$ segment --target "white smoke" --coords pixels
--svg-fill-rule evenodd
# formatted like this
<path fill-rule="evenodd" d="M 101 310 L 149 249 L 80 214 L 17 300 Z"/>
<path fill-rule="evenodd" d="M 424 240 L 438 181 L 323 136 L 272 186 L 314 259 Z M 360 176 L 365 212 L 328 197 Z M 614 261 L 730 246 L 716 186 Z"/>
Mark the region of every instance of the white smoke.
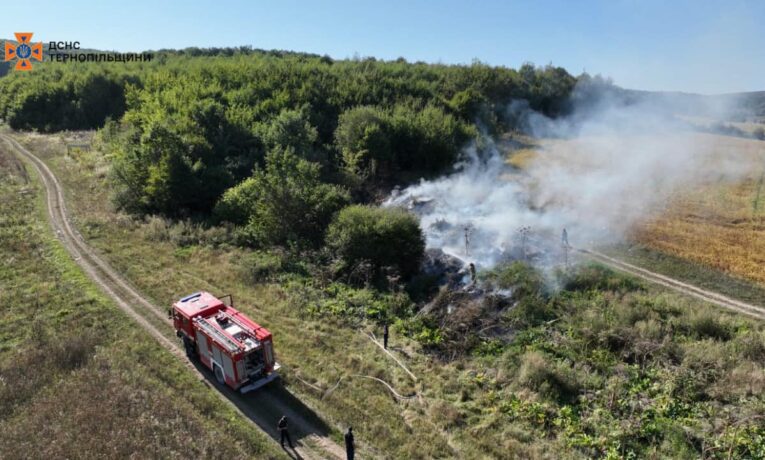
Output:
<path fill-rule="evenodd" d="M 532 163 L 520 171 L 506 163 L 502 142 L 492 143 L 479 154 L 475 146 L 466 149 L 465 159 L 452 174 L 432 181 L 424 181 L 393 194 L 384 205 L 406 206 L 420 217 L 428 248 L 440 248 L 446 253 L 485 268 L 513 255 L 523 238 L 560 242 L 562 230 L 567 229 L 570 243 L 575 246 L 588 247 L 620 241 L 635 223 L 661 210 L 671 194 L 680 188 L 690 187 L 707 180 L 731 179 L 745 175 L 749 166 L 733 157 L 722 155 L 714 147 L 713 136 L 699 134 L 677 119 L 663 105 L 650 102 L 626 104 L 601 99 L 597 104 L 575 110 L 572 116 L 554 120 L 529 110 L 523 103 L 513 103 L 508 109 L 517 122 L 537 138 L 544 138 Z M 724 117 L 724 109 L 717 107 L 710 116 L 720 119 Z"/>

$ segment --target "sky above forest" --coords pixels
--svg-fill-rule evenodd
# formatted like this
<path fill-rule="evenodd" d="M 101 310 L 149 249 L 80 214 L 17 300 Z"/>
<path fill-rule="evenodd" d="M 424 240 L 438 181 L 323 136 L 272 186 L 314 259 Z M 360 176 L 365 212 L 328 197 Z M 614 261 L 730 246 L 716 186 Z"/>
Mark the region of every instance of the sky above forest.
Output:
<path fill-rule="evenodd" d="M 576 76 L 584 71 L 612 78 L 619 86 L 636 89 L 695 92 L 707 94 L 765 90 L 765 2 L 758 0 L 701 1 L 677 0 L 626 0 L 454 1 L 389 0 L 381 1 L 348 0 L 315 2 L 287 0 L 273 1 L 224 0 L 219 2 L 184 0 L 155 1 L 143 0 L 90 2 L 79 0 L 59 2 L 12 2 L 4 6 L 0 19 L 0 37 L 12 38 L 14 32 L 34 32 L 34 41 L 79 41 L 83 47 L 127 52 L 166 48 L 243 46 L 309 52 L 338 58 L 369 57 L 415 61 L 468 64 L 476 59 L 489 64 L 516 67 L 524 63 L 560 65 Z"/>

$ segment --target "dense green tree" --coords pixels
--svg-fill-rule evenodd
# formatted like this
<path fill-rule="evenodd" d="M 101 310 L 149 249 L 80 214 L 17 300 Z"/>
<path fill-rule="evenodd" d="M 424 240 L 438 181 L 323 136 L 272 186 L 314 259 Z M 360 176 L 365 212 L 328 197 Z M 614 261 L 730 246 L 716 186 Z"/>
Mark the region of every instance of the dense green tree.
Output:
<path fill-rule="evenodd" d="M 424 253 L 425 244 L 424 237 L 416 217 L 402 209 L 352 205 L 339 212 L 329 227 L 327 234 L 326 243 L 342 264 L 341 270 L 348 272 L 353 270 L 361 263 L 369 263 L 376 277 L 390 273 L 394 273 L 406 279 L 419 271 Z"/>
<path fill-rule="evenodd" d="M 362 179 L 379 174 L 384 177 L 388 176 L 392 167 L 393 155 L 389 139 L 390 129 L 387 115 L 381 109 L 367 106 L 359 106 L 342 113 L 335 134 L 336 144 L 342 156 L 343 164 L 349 173 Z"/>
<path fill-rule="evenodd" d="M 348 193 L 340 186 L 321 182 L 320 165 L 299 157 L 292 147 L 284 148 L 278 147 L 266 154 L 265 167 L 256 169 L 252 177 L 226 192 L 218 206 L 221 217 L 240 222 L 247 218 L 244 232 L 251 244 L 264 246 L 271 245 L 289 245 L 293 244 L 315 246 L 323 241 L 325 231 L 334 214 L 349 202 Z"/>
<path fill-rule="evenodd" d="M 307 115 L 307 110 L 304 108 L 300 110 L 283 109 L 265 128 L 263 138 L 268 148 L 285 147 L 283 148 L 291 147 L 296 152 L 311 160 L 316 160 L 321 158 L 317 151 L 318 131 L 310 122 Z"/>

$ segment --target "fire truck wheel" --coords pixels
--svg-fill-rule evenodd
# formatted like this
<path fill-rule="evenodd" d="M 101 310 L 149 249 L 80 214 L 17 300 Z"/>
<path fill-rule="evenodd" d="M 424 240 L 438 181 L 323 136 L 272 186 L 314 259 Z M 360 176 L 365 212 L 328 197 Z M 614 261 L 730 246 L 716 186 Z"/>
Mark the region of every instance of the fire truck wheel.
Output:
<path fill-rule="evenodd" d="M 214 368 L 214 374 L 217 382 L 223 385 L 225 384 L 225 380 L 223 372 L 219 365 L 215 365 Z"/>
<path fill-rule="evenodd" d="M 193 345 L 186 343 L 185 342 L 186 353 L 186 357 L 187 357 L 192 360 L 196 359 L 197 355 Z"/>
<path fill-rule="evenodd" d="M 196 359 L 197 355 L 196 350 L 194 344 L 187 340 L 184 340 L 184 346 L 187 357 L 192 361 Z"/>

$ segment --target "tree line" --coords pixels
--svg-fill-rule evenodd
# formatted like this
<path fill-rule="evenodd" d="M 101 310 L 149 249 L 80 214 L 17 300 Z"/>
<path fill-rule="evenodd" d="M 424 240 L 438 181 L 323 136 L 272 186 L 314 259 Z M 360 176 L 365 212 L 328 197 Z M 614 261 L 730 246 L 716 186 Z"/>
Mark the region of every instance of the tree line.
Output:
<path fill-rule="evenodd" d="M 98 137 L 111 158 L 115 205 L 134 214 L 160 214 L 172 217 L 201 216 L 214 221 L 229 221 L 241 226 L 245 242 L 253 246 L 285 245 L 319 247 L 334 216 L 347 205 L 376 202 L 391 186 L 442 173 L 456 162 L 461 148 L 483 131 L 494 134 L 513 127 L 506 107 L 511 100 L 522 99 L 533 109 L 554 117 L 565 112 L 576 79 L 560 67 L 524 65 L 517 70 L 475 62 L 470 65 L 448 65 L 362 59 L 338 60 L 307 54 L 233 48 L 208 50 L 159 51 L 152 63 L 41 64 L 32 73 L 12 73 L 0 79 L 0 116 L 14 129 L 49 131 L 101 128 Z M 374 218 L 362 210 L 353 215 Z M 344 219 L 353 226 L 361 219 Z M 357 234 L 338 229 L 336 234 Z"/>

